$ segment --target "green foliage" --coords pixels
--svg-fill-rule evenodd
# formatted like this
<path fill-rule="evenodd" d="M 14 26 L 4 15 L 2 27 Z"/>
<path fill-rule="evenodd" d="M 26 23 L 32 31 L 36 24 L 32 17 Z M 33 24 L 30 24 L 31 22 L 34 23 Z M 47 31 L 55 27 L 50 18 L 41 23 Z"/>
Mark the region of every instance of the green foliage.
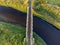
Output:
<path fill-rule="evenodd" d="M 60 4 L 60 0 L 45 0 L 47 1 L 54 4 Z"/>
<path fill-rule="evenodd" d="M 33 8 L 34 9 L 34 14 L 35 14 L 35 16 L 37 16 L 57 27 L 57 28 L 60 29 L 60 7 L 58 5 L 54 5 L 47 2 L 47 1 L 43 1 L 41 0 L 41 1 L 39 0 L 40 1 L 39 4 L 35 5 L 37 3 L 35 0 L 34 5 L 35 8 Z M 42 1 L 42 2 L 41 1 Z"/>
<path fill-rule="evenodd" d="M 0 22 L 0 45 L 23 45 L 24 40 L 26 31 L 24 30 L 26 29 L 20 26 L 16 26 L 8 23 L 2 22 Z M 35 43 L 38 45 L 38 44 L 41 45 L 46 45 L 44 41 L 36 34 L 34 32 Z"/>

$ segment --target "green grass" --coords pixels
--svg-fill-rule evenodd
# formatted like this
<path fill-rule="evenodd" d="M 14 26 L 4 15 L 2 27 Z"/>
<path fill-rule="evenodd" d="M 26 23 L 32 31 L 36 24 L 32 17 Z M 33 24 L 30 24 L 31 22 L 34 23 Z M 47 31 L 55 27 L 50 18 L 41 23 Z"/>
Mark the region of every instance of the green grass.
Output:
<path fill-rule="evenodd" d="M 0 22 L 0 45 L 23 45 L 24 40 L 26 31 L 24 30 L 26 29 L 20 26 L 16 26 L 8 23 L 2 22 Z M 35 44 L 38 45 L 46 45 L 46 44 L 38 35 L 34 33 Z"/>
<path fill-rule="evenodd" d="M 56 4 L 60 4 L 60 0 L 46 0 L 49 2 Z"/>

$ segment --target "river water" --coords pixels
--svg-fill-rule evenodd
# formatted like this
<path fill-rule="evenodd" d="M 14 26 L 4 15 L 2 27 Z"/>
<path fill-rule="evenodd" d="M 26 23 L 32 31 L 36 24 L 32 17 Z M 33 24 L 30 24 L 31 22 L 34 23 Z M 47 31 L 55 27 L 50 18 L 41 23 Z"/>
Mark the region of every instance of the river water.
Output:
<path fill-rule="evenodd" d="M 53 27 L 53 26 L 42 19 L 35 16 L 34 17 L 34 22 L 33 20 L 34 24 L 34 29 L 33 27 L 35 33 L 36 32 L 47 44 L 48 45 L 60 45 L 60 32 L 57 28 Z M 25 27 L 26 23 L 26 13 L 23 13 L 15 9 L 8 7 L 0 6 L 0 21 L 2 21 L 10 23 L 17 25 L 21 25 L 21 26 Z"/>

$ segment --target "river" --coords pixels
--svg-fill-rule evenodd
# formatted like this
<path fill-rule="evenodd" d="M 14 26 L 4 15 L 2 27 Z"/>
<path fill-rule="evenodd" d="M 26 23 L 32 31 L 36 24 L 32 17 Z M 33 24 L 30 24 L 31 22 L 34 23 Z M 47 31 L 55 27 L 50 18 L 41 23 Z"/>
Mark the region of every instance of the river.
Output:
<path fill-rule="evenodd" d="M 33 17 L 34 19 L 33 23 L 34 21 L 34 29 L 33 27 L 34 31 L 35 32 L 48 44 L 46 45 L 60 45 L 60 31 L 56 28 L 42 19 L 35 16 Z M 11 23 L 16 25 L 20 25 L 24 27 L 25 27 L 26 23 L 26 13 L 23 13 L 15 9 L 8 7 L 0 6 L 0 21 L 5 21 L 3 22 Z"/>

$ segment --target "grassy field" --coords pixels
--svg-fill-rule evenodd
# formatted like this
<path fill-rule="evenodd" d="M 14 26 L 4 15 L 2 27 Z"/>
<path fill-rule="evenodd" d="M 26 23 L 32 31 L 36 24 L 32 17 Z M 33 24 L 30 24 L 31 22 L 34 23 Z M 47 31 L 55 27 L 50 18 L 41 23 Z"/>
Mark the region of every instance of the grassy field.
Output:
<path fill-rule="evenodd" d="M 18 28 L 18 26 L 7 23 L 3 22 L 0 22 L 0 45 L 23 45 L 24 40 L 26 31 L 24 30 L 26 29 L 20 26 Z M 35 44 L 38 45 L 46 45 L 44 41 L 36 34 L 34 33 Z"/>
<path fill-rule="evenodd" d="M 60 0 L 46 0 L 49 2 L 56 4 L 60 4 Z"/>

